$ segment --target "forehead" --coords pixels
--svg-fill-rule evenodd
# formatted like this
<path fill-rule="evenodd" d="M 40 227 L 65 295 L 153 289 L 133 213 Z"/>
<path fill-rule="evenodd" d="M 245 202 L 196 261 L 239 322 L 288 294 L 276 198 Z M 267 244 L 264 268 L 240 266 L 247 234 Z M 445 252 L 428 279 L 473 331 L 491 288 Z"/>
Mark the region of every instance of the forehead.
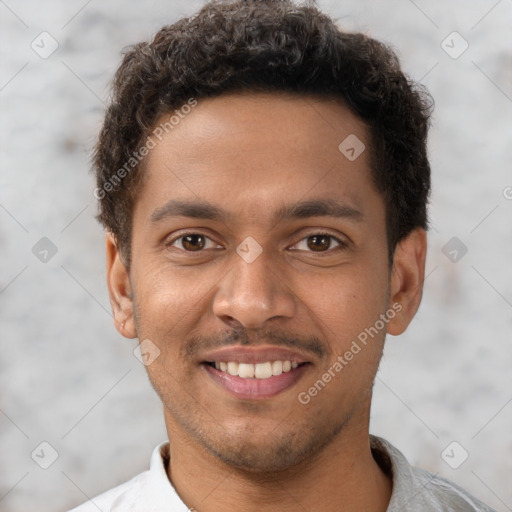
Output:
<path fill-rule="evenodd" d="M 245 213 L 262 219 L 271 206 L 320 196 L 340 200 L 354 207 L 364 201 L 369 192 L 375 193 L 370 174 L 368 152 L 368 133 L 366 125 L 338 100 L 308 96 L 277 93 L 238 93 L 199 100 L 195 106 L 174 120 L 172 127 L 167 123 L 171 115 L 162 115 L 155 127 L 160 129 L 156 144 L 145 160 L 143 186 L 136 207 L 161 207 L 171 199 L 202 200 L 227 207 L 231 205 L 237 214 Z"/>

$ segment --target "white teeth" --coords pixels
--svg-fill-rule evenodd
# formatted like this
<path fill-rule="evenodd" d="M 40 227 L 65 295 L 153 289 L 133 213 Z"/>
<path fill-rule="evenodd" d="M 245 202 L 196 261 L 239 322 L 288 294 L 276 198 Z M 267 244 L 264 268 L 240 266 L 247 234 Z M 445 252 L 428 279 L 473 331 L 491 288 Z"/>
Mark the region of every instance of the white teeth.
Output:
<path fill-rule="evenodd" d="M 298 367 L 299 363 L 295 361 L 291 361 L 276 361 L 253 364 L 249 363 L 239 363 L 234 361 L 224 362 L 215 362 L 214 365 L 216 369 L 234 376 L 238 376 L 242 378 L 247 378 L 266 379 L 275 376 L 279 376 L 284 372 L 288 372 Z"/>
<path fill-rule="evenodd" d="M 238 376 L 244 378 L 253 378 L 255 373 L 255 368 L 253 364 L 241 363 L 238 366 Z"/>
<path fill-rule="evenodd" d="M 255 365 L 254 364 L 255 369 L 254 374 L 257 379 L 265 379 L 270 377 L 273 375 L 272 370 L 272 366 L 270 362 L 265 362 L 267 363 L 259 363 Z"/>
<path fill-rule="evenodd" d="M 239 364 L 236 362 L 228 362 L 227 365 L 227 370 L 230 375 L 237 376 L 238 374 Z"/>
<path fill-rule="evenodd" d="M 283 362 L 281 361 L 274 361 L 272 364 L 272 374 L 275 376 L 281 375 L 283 370 Z"/>

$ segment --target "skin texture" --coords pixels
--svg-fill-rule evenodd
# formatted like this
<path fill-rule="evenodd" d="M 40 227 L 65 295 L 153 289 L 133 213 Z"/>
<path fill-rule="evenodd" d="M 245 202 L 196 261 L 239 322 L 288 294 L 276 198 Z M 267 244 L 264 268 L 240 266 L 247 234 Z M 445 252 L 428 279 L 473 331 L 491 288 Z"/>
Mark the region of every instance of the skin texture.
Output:
<path fill-rule="evenodd" d="M 131 268 L 127 269 L 111 235 L 107 236 L 108 285 L 117 329 L 126 337 L 152 340 L 161 353 L 147 368 L 150 379 L 163 404 L 171 455 L 168 474 L 185 504 L 202 512 L 226 510 L 263 511 L 320 510 L 326 512 L 344 510 L 386 511 L 392 484 L 371 456 L 368 431 L 372 386 L 382 353 L 385 334 L 401 334 L 412 319 L 421 301 L 426 253 L 426 233 L 418 227 L 396 247 L 393 268 L 388 267 L 384 201 L 372 183 L 367 150 L 350 162 L 337 147 L 351 133 L 369 146 L 367 127 L 338 100 L 273 93 L 238 93 L 199 101 L 191 113 L 151 151 L 144 163 L 144 180 L 134 208 Z M 286 347 L 298 350 L 309 362 L 301 378 L 290 388 L 267 400 L 241 400 L 227 393 L 201 366 L 205 350 L 229 345 Z M 396 303 L 401 309 L 306 405 L 297 400 L 298 394 L 308 390 L 347 351 L 360 332 L 372 326 Z M 318 199 L 337 201 L 360 212 L 358 217 L 315 216 L 280 220 L 272 216 L 280 206 Z M 230 217 L 219 220 L 164 215 L 162 208 L 172 199 L 206 202 L 226 210 Z M 249 236 L 257 241 L 263 252 L 249 264 L 235 250 Z M 344 242 L 343 247 L 334 239 L 310 238 L 324 232 Z M 183 244 L 186 231 L 203 235 Z"/>

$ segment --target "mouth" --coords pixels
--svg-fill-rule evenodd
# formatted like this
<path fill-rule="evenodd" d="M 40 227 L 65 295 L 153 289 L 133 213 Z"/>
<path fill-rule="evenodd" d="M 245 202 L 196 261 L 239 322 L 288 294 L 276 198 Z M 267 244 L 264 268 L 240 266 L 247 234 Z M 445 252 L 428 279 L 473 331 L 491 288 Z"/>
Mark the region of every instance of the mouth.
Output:
<path fill-rule="evenodd" d="M 305 360 L 301 355 L 283 350 L 269 349 L 265 350 L 251 349 L 243 349 L 220 351 L 216 354 L 211 355 L 200 364 L 209 377 L 231 395 L 243 400 L 259 400 L 271 398 L 289 389 L 299 381 L 312 363 Z"/>
<path fill-rule="evenodd" d="M 221 372 L 226 373 L 232 376 L 237 376 L 244 379 L 268 379 L 274 376 L 278 376 L 284 373 L 290 372 L 291 370 L 308 363 L 299 363 L 295 361 L 286 360 L 284 361 L 279 360 L 275 361 L 269 361 L 261 363 L 242 363 L 235 361 L 208 362 L 203 363 Z"/>

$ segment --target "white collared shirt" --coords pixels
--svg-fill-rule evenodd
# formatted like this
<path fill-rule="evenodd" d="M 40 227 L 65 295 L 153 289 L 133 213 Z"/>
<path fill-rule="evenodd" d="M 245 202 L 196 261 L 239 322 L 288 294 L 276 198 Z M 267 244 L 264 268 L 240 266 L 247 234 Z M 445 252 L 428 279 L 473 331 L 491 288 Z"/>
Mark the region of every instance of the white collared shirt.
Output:
<path fill-rule="evenodd" d="M 388 470 L 393 479 L 393 490 L 387 512 L 496 512 L 450 481 L 424 470 L 411 466 L 400 451 L 384 439 L 374 436 L 370 436 L 372 451 L 380 465 Z M 150 463 L 150 469 L 136 476 L 127 482 L 85 503 L 69 512 L 189 512 L 189 508 L 182 501 L 167 477 L 166 466 L 169 459 L 169 442 L 164 442 L 154 449 Z"/>

